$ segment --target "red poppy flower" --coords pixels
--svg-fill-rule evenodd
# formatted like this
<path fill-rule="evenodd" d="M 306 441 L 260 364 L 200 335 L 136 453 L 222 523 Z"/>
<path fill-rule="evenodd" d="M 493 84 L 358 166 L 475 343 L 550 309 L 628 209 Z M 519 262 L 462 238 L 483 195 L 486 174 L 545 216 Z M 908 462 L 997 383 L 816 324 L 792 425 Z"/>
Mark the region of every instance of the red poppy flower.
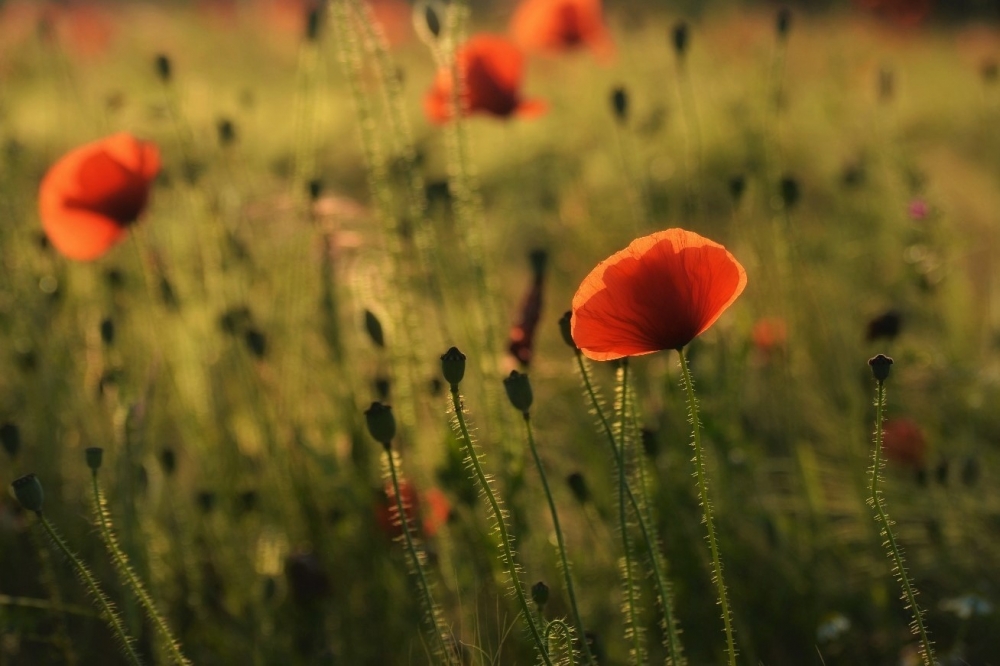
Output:
<path fill-rule="evenodd" d="M 405 513 L 412 530 L 422 528 L 422 534 L 428 537 L 433 537 L 450 516 L 451 506 L 443 492 L 438 489 L 433 488 L 425 494 L 422 502 L 414 485 L 405 479 L 399 483 Z M 388 537 L 395 538 L 402 536 L 403 531 L 399 520 L 395 494 L 391 482 L 386 484 L 384 500 L 376 507 L 376 518 L 380 528 Z M 422 506 L 424 501 L 428 505 L 425 512 Z M 415 523 L 422 517 L 422 524 Z"/>
<path fill-rule="evenodd" d="M 614 49 L 603 20 L 601 0 L 524 0 L 518 7 L 512 19 L 511 32 L 516 43 L 526 51 L 539 52 L 557 52 L 573 50 L 583 47 L 588 47 L 600 56 L 610 56 Z"/>
<path fill-rule="evenodd" d="M 883 425 L 883 451 L 885 459 L 898 465 L 919 470 L 925 468 L 927 444 L 921 428 L 913 421 L 905 417 L 886 420 Z"/>
<path fill-rule="evenodd" d="M 160 168 L 160 154 L 155 144 L 139 140 L 127 133 L 120 133 L 79 147 L 65 155 L 50 168 L 40 186 L 39 209 L 43 227 L 53 246 L 68 258 L 79 260 L 92 260 L 101 256 L 124 236 L 128 225 L 135 222 L 146 206 L 150 185 Z"/>
<path fill-rule="evenodd" d="M 856 4 L 902 27 L 909 27 L 917 25 L 931 12 L 932 0 L 855 0 Z"/>
<path fill-rule="evenodd" d="M 651 353 L 667 349 L 680 349 L 711 326 L 745 288 L 747 278 L 744 268 L 724 247 L 695 233 L 680 229 L 670 229 L 637 239 L 626 248 L 602 262 L 586 277 L 574 296 L 572 304 L 572 336 L 576 344 L 588 358 L 601 361 Z"/>
<path fill-rule="evenodd" d="M 545 112 L 547 106 L 543 101 L 522 99 L 520 89 L 522 83 L 524 66 L 524 56 L 518 48 L 502 37 L 484 34 L 472 37 L 456 53 L 457 69 L 463 86 L 459 98 L 463 117 L 475 113 L 486 113 L 501 117 L 519 116 L 532 117 Z M 433 122 L 441 124 L 451 120 L 452 77 L 449 69 L 442 69 L 438 73 L 424 101 L 426 115 Z"/>

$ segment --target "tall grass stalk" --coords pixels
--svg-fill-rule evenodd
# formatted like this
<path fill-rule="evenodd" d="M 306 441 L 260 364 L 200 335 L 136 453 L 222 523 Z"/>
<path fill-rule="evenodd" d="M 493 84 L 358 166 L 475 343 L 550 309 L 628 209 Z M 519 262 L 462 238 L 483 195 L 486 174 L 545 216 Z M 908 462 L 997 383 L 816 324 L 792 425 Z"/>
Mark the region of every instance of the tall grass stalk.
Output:
<path fill-rule="evenodd" d="M 888 556 L 893 564 L 893 574 L 902 587 L 902 599 L 913 615 L 910 627 L 913 633 L 920 641 L 920 655 L 923 666 L 934 666 L 935 662 L 933 647 L 923 620 L 923 611 L 917 603 L 916 597 L 918 592 L 907 574 L 903 551 L 896 539 L 891 527 L 893 523 L 888 516 L 882 491 L 878 488 L 882 475 L 883 462 L 881 456 L 883 440 L 883 425 L 886 397 L 884 378 L 877 378 L 876 395 L 875 401 L 876 413 L 873 460 L 869 473 L 871 481 L 868 503 L 875 511 L 875 519 L 880 529 L 879 533 Z"/>
<path fill-rule="evenodd" d="M 450 386 L 450 393 L 455 425 L 466 451 L 467 463 L 472 469 L 481 491 L 488 501 L 492 521 L 499 538 L 499 545 L 501 552 L 501 561 L 505 571 L 510 577 L 511 585 L 520 607 L 522 617 L 535 644 L 539 661 L 547 666 L 553 666 L 544 638 L 538 626 L 538 622 L 529 604 L 520 576 L 520 568 L 516 561 L 513 540 L 506 522 L 506 513 L 501 507 L 490 476 L 485 473 L 475 444 L 470 434 L 466 421 L 464 407 L 457 383 Z"/>
<path fill-rule="evenodd" d="M 99 483 L 97 469 L 91 469 L 91 476 L 93 510 L 100 528 L 100 535 L 122 582 L 127 586 L 138 600 L 146 615 L 160 636 L 162 643 L 174 664 L 185 666 L 192 664 L 181 651 L 181 647 L 141 580 L 133 568 L 126 554 L 119 544 L 113 529 L 112 519 Z"/>
<path fill-rule="evenodd" d="M 708 481 L 701 438 L 701 429 L 697 400 L 685 350 L 678 349 L 684 388 L 687 395 L 689 418 L 693 431 L 692 442 L 695 454 L 694 461 L 698 491 L 712 559 L 713 581 L 715 583 L 726 636 L 726 650 L 729 666 L 735 666 L 737 653 L 727 592 L 723 576 L 723 568 L 715 528 L 711 501 L 709 495 Z"/>

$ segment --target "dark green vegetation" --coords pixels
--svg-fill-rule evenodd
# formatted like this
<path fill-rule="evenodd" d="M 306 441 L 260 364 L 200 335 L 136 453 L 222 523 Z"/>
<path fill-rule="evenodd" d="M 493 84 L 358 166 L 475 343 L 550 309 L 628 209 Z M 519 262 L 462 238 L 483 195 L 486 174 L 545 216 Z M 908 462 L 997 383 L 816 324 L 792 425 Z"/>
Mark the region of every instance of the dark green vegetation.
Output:
<path fill-rule="evenodd" d="M 897 28 L 844 14 L 794 18 L 785 41 L 777 38 L 774 14 L 720 11 L 691 26 L 680 63 L 670 33 L 678 17 L 639 9 L 610 14 L 618 55 L 605 66 L 587 54 L 531 60 L 525 94 L 550 101 L 550 111 L 538 120 L 473 118 L 457 133 L 425 122 L 420 101 L 435 71 L 428 48 L 415 38 L 391 50 L 397 79 L 373 51 L 353 85 L 337 53 L 364 39 L 363 25 L 335 23 L 354 4 L 336 1 L 311 42 L 244 7 L 235 26 L 187 11 L 136 6 L 113 13 L 114 39 L 104 54 L 83 55 L 35 30 L 0 22 L 0 81 L 0 429 L 4 483 L 34 471 L 45 488 L 45 515 L 99 581 L 146 662 L 170 663 L 156 629 L 117 577 L 93 510 L 87 447 L 104 448 L 100 481 L 119 546 L 194 664 L 423 664 L 434 650 L 407 553 L 381 526 L 386 507 L 383 448 L 369 436 L 363 412 L 376 399 L 394 406 L 399 469 L 422 497 L 423 521 L 432 517 L 427 491 L 441 489 L 451 505 L 451 518 L 423 540 L 434 601 L 473 664 L 529 664 L 534 651 L 502 567 L 489 513 L 467 467 L 439 357 L 454 344 L 469 357 L 460 387 L 483 465 L 504 501 L 527 594 L 539 579 L 551 588 L 543 615 L 572 623 L 547 506 L 517 411 L 506 400 L 502 379 L 518 364 L 503 350 L 532 276 L 529 251 L 548 249 L 543 311 L 531 365 L 531 427 L 557 503 L 583 624 L 596 632 L 600 663 L 626 663 L 616 468 L 556 322 L 593 264 L 642 234 L 679 225 L 725 244 L 748 270 L 746 293 L 687 351 L 698 390 L 705 448 L 737 642 L 742 664 L 893 664 L 917 645 L 866 499 L 874 414 L 869 357 L 881 351 L 895 358 L 886 414 L 916 420 L 929 442 L 921 465 L 887 464 L 883 491 L 940 659 L 986 665 L 1000 653 L 1000 501 L 996 474 L 1000 436 L 1000 83 L 995 72 L 1000 42 L 996 27 Z M 634 358 L 629 368 L 642 435 L 629 441 L 660 533 L 686 655 L 691 664 L 722 664 L 725 645 L 690 459 L 690 437 L 677 354 Z M 116 663 L 115 639 L 37 519 L 0 497 L 0 664 Z M 125 242 L 94 263 L 70 263 L 39 241 L 37 186 L 48 165 L 72 146 L 124 129 L 160 145 L 165 165 L 146 214 Z M 651 579 L 637 580 L 650 664 L 664 659 Z M 472 27 L 503 31 L 506 13 L 473 14 Z M 753 334 L 762 318 L 788 333 L 769 346 Z M 611 403 L 615 373 L 596 363 L 591 374 Z"/>

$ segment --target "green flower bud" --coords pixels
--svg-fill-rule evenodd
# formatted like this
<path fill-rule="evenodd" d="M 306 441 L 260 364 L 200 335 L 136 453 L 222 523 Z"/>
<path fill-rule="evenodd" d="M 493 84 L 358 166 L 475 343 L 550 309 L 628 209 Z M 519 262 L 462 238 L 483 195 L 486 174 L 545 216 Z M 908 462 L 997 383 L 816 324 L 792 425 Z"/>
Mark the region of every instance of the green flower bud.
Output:
<path fill-rule="evenodd" d="M 459 351 L 456 347 L 451 347 L 441 358 L 442 372 L 446 380 L 452 387 L 456 387 L 462 380 L 464 376 L 466 364 L 466 356 Z"/>
<path fill-rule="evenodd" d="M 88 447 L 85 451 L 85 457 L 88 467 L 95 472 L 100 469 L 103 459 L 103 449 L 99 447 Z"/>
<path fill-rule="evenodd" d="M 377 402 L 373 402 L 368 410 L 364 412 L 369 432 L 374 439 L 383 445 L 386 449 L 390 448 L 392 439 L 396 436 L 396 423 L 390 406 Z"/>
<path fill-rule="evenodd" d="M 880 383 L 885 381 L 889 375 L 891 366 L 893 363 L 893 359 L 882 354 L 879 354 L 869 360 L 868 363 L 872 370 L 875 379 Z"/>
<path fill-rule="evenodd" d="M 530 409 L 533 401 L 533 396 L 529 379 L 527 374 L 522 374 L 515 370 L 503 381 L 509 399 L 512 405 L 517 409 L 526 415 Z"/>
<path fill-rule="evenodd" d="M 42 486 L 36 475 L 32 473 L 17 479 L 11 484 L 14 494 L 19 503 L 26 509 L 41 514 L 44 497 L 44 494 Z"/>

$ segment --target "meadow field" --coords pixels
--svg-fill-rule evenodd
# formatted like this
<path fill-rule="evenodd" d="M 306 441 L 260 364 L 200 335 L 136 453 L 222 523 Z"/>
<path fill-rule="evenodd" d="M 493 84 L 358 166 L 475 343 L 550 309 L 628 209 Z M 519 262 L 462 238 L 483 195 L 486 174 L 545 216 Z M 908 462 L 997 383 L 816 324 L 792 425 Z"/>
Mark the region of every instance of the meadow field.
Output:
<path fill-rule="evenodd" d="M 0 469 L 12 492 L 0 494 L 0 666 L 64 664 L 333 665 L 708 664 L 860 666 L 1000 665 L 1000 7 L 984 1 L 962 16 L 925 2 L 870 0 L 814 6 L 710 2 L 561 0 L 417 2 L 398 0 L 113 2 L 7 0 L 0 10 Z M 656 243 L 636 264 L 661 270 L 634 291 L 613 293 L 631 251 Z M 651 343 L 591 342 L 624 330 L 654 331 Z M 662 333 L 691 315 L 690 332 Z"/>

